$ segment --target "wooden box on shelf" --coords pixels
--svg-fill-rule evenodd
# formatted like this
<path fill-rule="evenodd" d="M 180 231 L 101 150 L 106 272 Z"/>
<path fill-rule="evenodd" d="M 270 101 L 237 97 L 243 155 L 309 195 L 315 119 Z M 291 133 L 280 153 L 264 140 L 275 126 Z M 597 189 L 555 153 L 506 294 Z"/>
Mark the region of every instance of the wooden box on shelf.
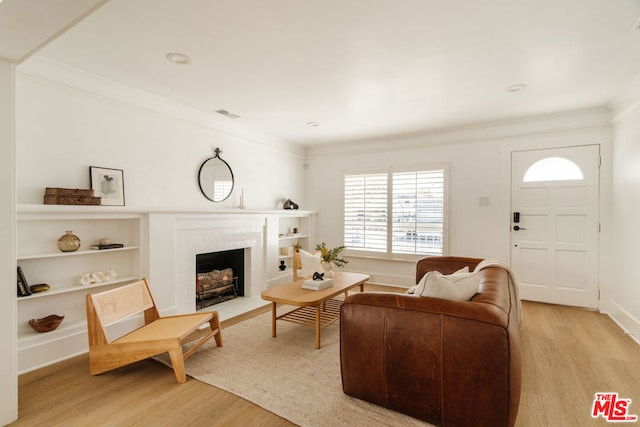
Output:
<path fill-rule="evenodd" d="M 78 189 L 56 188 L 47 187 L 45 190 L 44 200 L 44 204 L 61 205 L 101 205 L 101 197 L 95 197 L 93 189 Z"/>

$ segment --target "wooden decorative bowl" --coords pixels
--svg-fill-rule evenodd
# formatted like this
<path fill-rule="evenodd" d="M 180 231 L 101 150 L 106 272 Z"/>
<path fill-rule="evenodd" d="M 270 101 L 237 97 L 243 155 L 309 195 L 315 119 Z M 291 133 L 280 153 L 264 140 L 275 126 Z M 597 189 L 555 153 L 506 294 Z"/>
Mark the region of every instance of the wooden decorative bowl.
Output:
<path fill-rule="evenodd" d="M 59 326 L 63 320 L 65 316 L 50 315 L 40 319 L 33 319 L 29 320 L 29 324 L 35 331 L 40 332 L 47 332 L 55 330 Z"/>

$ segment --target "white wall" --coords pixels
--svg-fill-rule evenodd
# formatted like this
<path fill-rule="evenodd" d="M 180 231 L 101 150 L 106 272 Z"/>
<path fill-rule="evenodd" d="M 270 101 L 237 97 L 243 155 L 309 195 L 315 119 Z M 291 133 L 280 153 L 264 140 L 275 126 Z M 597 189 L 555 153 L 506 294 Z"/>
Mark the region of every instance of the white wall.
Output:
<path fill-rule="evenodd" d="M 302 150 L 290 144 L 278 143 L 214 128 L 216 123 L 201 114 L 144 93 L 83 74 L 74 69 L 41 63 L 34 59 L 36 66 L 29 64 L 20 67 L 16 74 L 16 123 L 18 204 L 41 204 L 45 187 L 89 188 L 89 166 L 100 166 L 124 170 L 126 206 L 135 207 L 233 208 L 238 205 L 240 191 L 244 188 L 244 200 L 248 209 L 275 209 L 279 200 L 289 198 L 302 199 Z M 233 195 L 224 202 L 213 204 L 200 193 L 197 181 L 198 166 L 206 159 L 213 156 L 215 146 L 223 150 L 221 157 L 230 164 L 236 181 Z"/>
<path fill-rule="evenodd" d="M 307 177 L 309 208 L 319 212 L 317 238 L 333 246 L 342 242 L 342 175 L 344 170 L 390 166 L 406 166 L 448 162 L 450 175 L 449 195 L 450 199 L 449 254 L 454 255 L 498 259 L 508 263 L 510 254 L 510 152 L 517 150 L 588 144 L 601 144 L 606 148 L 610 143 L 609 111 L 605 109 L 594 109 L 549 116 L 452 129 L 420 135 L 391 137 L 379 140 L 312 148 L 308 150 L 308 164 Z M 373 260 L 350 257 L 349 270 L 367 272 L 375 282 L 406 286 L 415 283 L 415 263 L 410 262 Z M 479 197 L 490 197 L 490 206 L 479 205 Z"/>
<path fill-rule="evenodd" d="M 7 145 L 8 155 L 1 158 L 10 162 L 2 173 L 11 174 L 11 202 L 2 204 L 15 213 L 15 202 L 42 205 L 45 187 L 90 188 L 89 166 L 100 166 L 124 170 L 126 210 L 145 212 L 197 212 L 238 213 L 239 193 L 243 191 L 246 208 L 241 216 L 247 217 L 251 211 L 273 210 L 289 196 L 303 204 L 303 151 L 301 147 L 216 121 L 210 113 L 196 111 L 160 98 L 63 66 L 35 59 L 20 65 L 15 74 L 15 156 L 11 145 Z M 201 194 L 197 179 L 197 173 L 202 162 L 212 156 L 215 146 L 224 150 L 221 156 L 233 168 L 235 188 L 231 198 L 220 203 L 212 203 Z M 142 273 L 152 278 L 161 276 L 159 300 L 164 304 L 163 309 L 175 308 L 175 276 L 163 277 L 162 270 L 156 271 L 151 268 L 173 262 L 176 254 L 174 247 L 150 250 L 143 244 L 144 254 L 149 253 L 150 259 L 141 263 L 151 267 Z M 12 252 L 3 259 L 11 263 L 11 283 L 15 281 L 15 239 L 5 239 L 2 244 L 8 244 Z M 6 309 L 2 313 L 12 313 L 9 333 L 16 334 L 15 286 L 11 298 L 0 299 L 13 305 L 13 311 Z M 15 233 L 14 213 L 9 231 Z M 153 244 L 159 236 L 149 236 L 143 231 Z M 60 348 L 59 355 L 72 356 Z M 15 157 L 15 178 L 13 179 L 13 161 Z M 263 274 L 255 275 L 264 282 Z M 15 343 L 11 355 L 15 359 Z"/>
<path fill-rule="evenodd" d="M 637 261 L 640 257 L 640 108 L 640 100 L 618 115 L 615 122 L 615 139 L 613 153 L 613 163 L 612 222 L 615 226 L 614 231 L 614 242 L 612 256 L 615 274 L 614 278 L 615 284 L 609 291 L 607 297 L 603 299 L 603 308 L 633 336 L 635 340 L 640 342 L 640 275 L 638 274 Z"/>
<path fill-rule="evenodd" d="M 311 209 L 319 211 L 317 237 L 334 247 L 342 242 L 342 205 L 342 181 L 343 171 L 350 169 L 396 166 L 415 166 L 434 163 L 448 163 L 450 180 L 449 190 L 450 198 L 449 212 L 450 216 L 449 228 L 452 232 L 449 242 L 449 253 L 468 256 L 478 256 L 505 257 L 504 248 L 488 245 L 486 241 L 494 241 L 492 234 L 498 228 L 499 220 L 500 159 L 497 144 L 493 142 L 481 142 L 470 144 L 456 144 L 448 146 L 430 146 L 388 151 L 373 151 L 365 150 L 353 153 L 321 154 L 309 156 L 308 180 Z M 350 257 L 349 270 L 367 271 L 375 282 L 411 285 L 415 275 L 415 264 L 405 262 L 371 261 Z M 478 206 L 478 197 L 489 197 L 492 203 L 487 207 Z M 389 140 L 389 146 L 393 147 L 395 141 Z M 485 226 L 476 227 L 479 223 Z"/>
<path fill-rule="evenodd" d="M 16 286 L 11 283 L 15 283 L 16 277 L 15 229 L 16 225 L 15 213 L 14 124 L 14 68 L 12 64 L 0 60 L 0 180 L 3 184 L 0 188 L 0 259 L 0 277 L 3 284 L 0 299 L 0 339 L 1 345 L 0 382 L 0 393 L 3 397 L 3 401 L 0 407 L 0 425 L 5 425 L 17 419 L 18 415 L 17 356 L 17 329 L 16 325 L 17 313 Z"/>

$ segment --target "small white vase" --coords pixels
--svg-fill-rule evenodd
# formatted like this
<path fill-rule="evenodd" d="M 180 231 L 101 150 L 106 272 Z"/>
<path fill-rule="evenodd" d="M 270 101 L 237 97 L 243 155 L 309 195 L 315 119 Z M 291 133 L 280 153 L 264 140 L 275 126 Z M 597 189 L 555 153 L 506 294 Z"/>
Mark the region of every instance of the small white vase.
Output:
<path fill-rule="evenodd" d="M 333 275 L 332 270 L 333 264 L 330 262 L 324 262 L 321 264 L 323 269 L 324 274 L 324 278 L 331 278 Z"/>

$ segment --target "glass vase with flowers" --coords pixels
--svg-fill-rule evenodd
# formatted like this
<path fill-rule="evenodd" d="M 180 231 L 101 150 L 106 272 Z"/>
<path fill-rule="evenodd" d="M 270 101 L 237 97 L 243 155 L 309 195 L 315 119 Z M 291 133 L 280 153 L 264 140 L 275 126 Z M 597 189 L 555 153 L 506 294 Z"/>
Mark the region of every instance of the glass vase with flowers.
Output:
<path fill-rule="evenodd" d="M 325 242 L 320 243 L 316 245 L 316 250 L 320 251 L 320 260 L 326 277 L 332 277 L 332 269 L 334 265 L 340 267 L 350 262 L 341 256 L 346 247 L 343 245 L 333 248 L 328 248 Z"/>

